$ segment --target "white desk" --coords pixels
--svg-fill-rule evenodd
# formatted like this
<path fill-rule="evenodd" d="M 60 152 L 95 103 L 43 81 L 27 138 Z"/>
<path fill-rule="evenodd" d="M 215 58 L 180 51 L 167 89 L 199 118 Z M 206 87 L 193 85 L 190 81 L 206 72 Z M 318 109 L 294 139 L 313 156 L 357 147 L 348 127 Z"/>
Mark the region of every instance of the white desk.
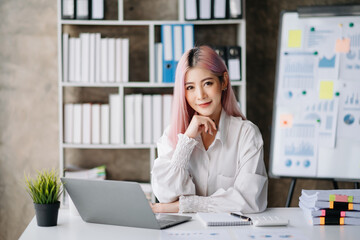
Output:
<path fill-rule="evenodd" d="M 107 225 L 86 223 L 78 216 L 72 216 L 68 209 L 61 209 L 59 213 L 58 224 L 56 227 L 37 227 L 36 218 L 34 217 L 19 239 L 25 240 L 32 239 L 48 239 L 53 240 L 62 239 L 66 240 L 73 239 L 92 239 L 96 240 L 103 239 L 156 239 L 161 240 L 161 230 L 154 230 Z M 286 227 L 274 227 L 270 229 L 284 229 L 291 230 L 295 229 L 300 231 L 310 239 L 322 240 L 330 240 L 360 239 L 360 226 L 313 226 L 306 222 L 303 212 L 298 208 L 270 208 L 260 215 L 274 215 L 284 217 L 290 219 L 290 224 Z M 190 222 L 185 223 L 166 229 L 170 231 L 183 230 L 203 230 L 210 229 L 205 227 L 194 217 Z M 217 229 L 225 229 L 229 231 L 239 228 L 246 230 L 253 231 L 265 230 L 270 228 L 265 228 L 250 226 L 240 226 L 236 227 L 214 227 Z M 249 216 L 254 216 L 258 214 L 249 214 Z"/>

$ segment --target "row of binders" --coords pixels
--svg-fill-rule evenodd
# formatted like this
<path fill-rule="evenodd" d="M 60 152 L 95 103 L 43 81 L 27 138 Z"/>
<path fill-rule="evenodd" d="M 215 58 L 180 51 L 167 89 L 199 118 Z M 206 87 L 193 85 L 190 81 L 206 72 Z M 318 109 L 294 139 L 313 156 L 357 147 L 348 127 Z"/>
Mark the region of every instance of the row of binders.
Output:
<path fill-rule="evenodd" d="M 70 38 L 68 33 L 63 33 L 63 51 L 62 55 L 63 63 L 63 82 L 101 83 L 128 82 L 129 78 L 129 39 L 123 38 L 101 38 L 101 33 L 81 33 L 79 38 Z"/>
<path fill-rule="evenodd" d="M 171 83 L 175 81 L 175 73 L 178 62 L 183 54 L 185 52 L 190 49 L 194 47 L 194 24 L 166 24 L 161 26 L 161 39 L 162 47 L 156 47 L 155 54 L 157 57 L 162 56 L 162 82 L 167 83 Z M 155 59 L 155 62 L 158 62 L 158 59 Z"/>
<path fill-rule="evenodd" d="M 156 143 L 162 135 L 163 132 L 170 123 L 173 95 L 167 94 L 160 95 L 160 94 L 149 95 L 135 94 L 125 95 L 125 144 L 139 144 L 143 143 L 145 144 Z"/>
<path fill-rule="evenodd" d="M 90 19 L 99 20 L 104 19 L 104 0 L 62 0 L 61 3 L 62 19 L 82 19 L 80 20 Z"/>
<path fill-rule="evenodd" d="M 223 19 L 242 19 L 242 0 L 185 0 L 185 20 L 189 21 L 200 20 Z"/>
<path fill-rule="evenodd" d="M 215 46 L 214 49 L 217 54 L 222 58 L 226 65 L 228 69 L 229 73 L 229 79 L 232 81 L 239 81 L 242 79 L 241 76 L 241 47 L 239 46 Z"/>
<path fill-rule="evenodd" d="M 231 81 L 239 81 L 242 79 L 241 74 L 241 46 L 215 46 L 214 49 L 217 53 L 224 61 L 228 69 L 229 73 L 229 77 Z M 162 83 L 164 79 L 164 81 L 168 81 L 168 79 L 163 78 L 163 71 L 166 74 L 170 74 L 164 66 L 163 59 L 163 43 L 155 43 L 155 62 L 155 83 Z"/>
<path fill-rule="evenodd" d="M 360 225 L 360 189 L 348 190 L 350 189 L 326 190 L 303 190 L 301 195 L 299 199 L 299 207 L 302 209 L 312 225 Z"/>
<path fill-rule="evenodd" d="M 146 144 L 156 143 L 161 136 L 164 130 L 170 123 L 172 95 L 168 94 L 162 95 L 158 94 L 152 95 L 133 94 L 125 96 L 124 112 L 123 109 L 123 100 L 119 94 L 109 94 L 109 104 L 86 103 L 80 104 L 68 103 L 64 105 L 64 143 L 73 144 Z"/>

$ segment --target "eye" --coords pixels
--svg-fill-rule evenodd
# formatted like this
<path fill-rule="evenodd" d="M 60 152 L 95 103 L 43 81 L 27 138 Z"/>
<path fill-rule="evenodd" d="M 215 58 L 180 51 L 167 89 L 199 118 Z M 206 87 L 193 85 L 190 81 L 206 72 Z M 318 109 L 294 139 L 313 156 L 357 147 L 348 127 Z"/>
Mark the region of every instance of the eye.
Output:
<path fill-rule="evenodd" d="M 193 89 L 193 86 L 188 86 L 187 85 L 186 90 L 190 90 Z"/>
<path fill-rule="evenodd" d="M 206 81 L 205 84 L 205 86 L 210 86 L 214 83 L 210 81 Z"/>

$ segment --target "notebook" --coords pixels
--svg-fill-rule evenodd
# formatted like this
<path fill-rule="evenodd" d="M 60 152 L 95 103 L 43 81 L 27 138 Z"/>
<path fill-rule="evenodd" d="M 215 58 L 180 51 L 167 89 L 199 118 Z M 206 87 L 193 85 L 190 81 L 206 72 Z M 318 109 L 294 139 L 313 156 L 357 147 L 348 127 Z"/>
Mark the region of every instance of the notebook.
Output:
<path fill-rule="evenodd" d="M 233 226 L 246 225 L 250 225 L 251 221 L 246 220 L 230 215 L 230 213 L 197 213 L 197 218 L 198 218 L 200 222 L 206 226 Z"/>

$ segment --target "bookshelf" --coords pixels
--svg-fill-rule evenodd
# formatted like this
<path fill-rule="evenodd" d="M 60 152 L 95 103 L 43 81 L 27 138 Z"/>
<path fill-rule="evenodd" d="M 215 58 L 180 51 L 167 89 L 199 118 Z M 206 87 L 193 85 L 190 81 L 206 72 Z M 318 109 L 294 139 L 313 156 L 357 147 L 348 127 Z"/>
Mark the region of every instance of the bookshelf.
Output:
<path fill-rule="evenodd" d="M 136 10 L 131 10 L 134 3 L 129 0 L 105 0 L 105 20 L 61 20 L 61 0 L 58 0 L 58 70 L 59 108 L 59 169 L 62 176 L 65 165 L 69 163 L 76 164 L 89 168 L 104 164 L 107 168 L 107 178 L 117 180 L 127 180 L 145 182 L 150 182 L 150 173 L 153 163 L 156 158 L 156 144 L 78 144 L 64 143 L 64 103 L 85 103 L 92 102 L 108 103 L 109 94 L 121 94 L 123 102 L 126 94 L 138 93 L 145 94 L 172 94 L 173 83 L 156 83 L 155 78 L 155 43 L 160 41 L 161 24 L 194 24 L 194 37 L 196 45 L 238 45 L 242 47 L 241 64 L 241 81 L 235 81 L 231 82 L 243 113 L 246 115 L 246 23 L 244 11 L 245 7 L 243 2 L 243 19 L 210 20 L 198 21 L 184 21 L 184 0 L 177 0 L 135 1 L 136 3 L 143 2 L 146 7 L 146 2 L 157 5 L 164 3 L 169 8 L 170 16 L 154 13 L 146 20 L 143 15 L 137 21 Z M 79 33 L 101 33 L 101 37 L 128 38 L 130 42 L 129 55 L 129 82 L 104 83 L 96 82 L 63 82 L 63 61 L 62 56 L 63 48 L 62 39 L 63 33 L 67 33 L 71 37 L 79 37 Z M 126 112 L 122 110 L 121 117 L 123 120 Z M 155 18 L 160 15 L 160 19 Z M 132 11 L 136 13 L 128 13 Z"/>

